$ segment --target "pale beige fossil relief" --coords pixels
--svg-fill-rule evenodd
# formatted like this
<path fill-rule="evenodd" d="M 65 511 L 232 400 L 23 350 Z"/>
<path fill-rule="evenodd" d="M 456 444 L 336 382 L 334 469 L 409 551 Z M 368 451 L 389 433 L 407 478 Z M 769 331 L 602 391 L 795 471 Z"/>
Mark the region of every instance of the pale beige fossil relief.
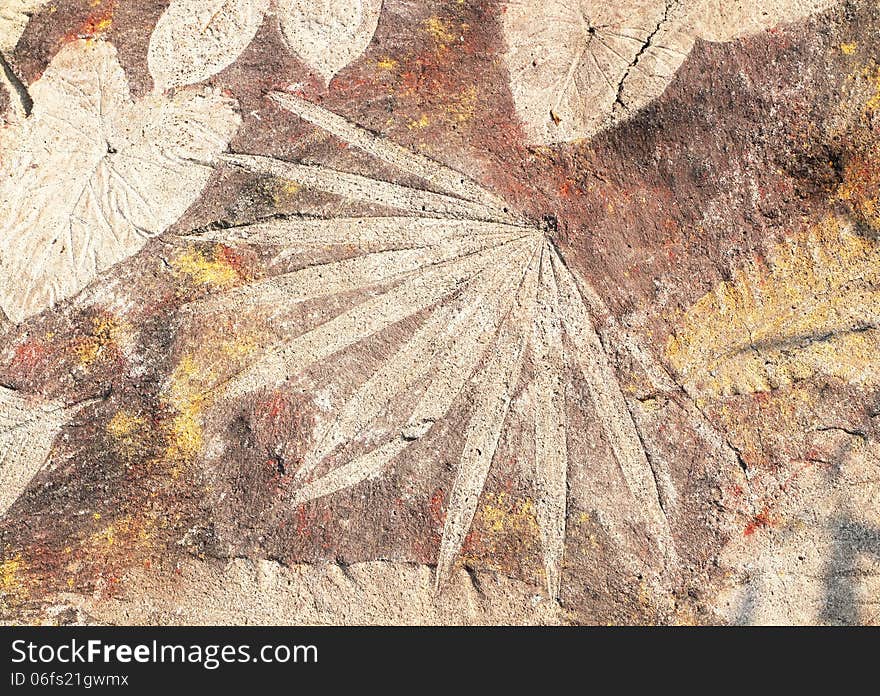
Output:
<path fill-rule="evenodd" d="M 456 569 L 445 585 L 442 596 L 435 591 L 432 567 L 405 562 L 373 561 L 346 565 L 344 569 L 335 564 L 282 564 L 267 560 L 253 561 L 237 558 L 225 566 L 186 560 L 172 586 L 139 567 L 128 572 L 128 580 L 111 598 L 65 593 L 58 608 L 74 608 L 85 612 L 93 620 L 110 623 L 197 625 L 276 625 L 355 624 L 387 625 L 558 624 L 564 620 L 564 612 L 557 603 L 535 595 L 535 586 L 495 573 L 473 575 L 463 568 Z"/>
<path fill-rule="evenodd" d="M 366 49 L 376 30 L 381 10 L 381 0 L 212 0 L 173 0 L 158 21 L 150 40 L 148 52 L 149 69 L 159 90 L 204 81 L 232 64 L 251 42 L 268 14 L 277 14 L 284 40 L 290 50 L 328 83 L 336 73 L 358 58 Z"/>
<path fill-rule="evenodd" d="M 43 5 L 47 4 L 49 0 L 4 0 L 0 5 L 0 52 L 6 55 L 13 50 L 23 33 L 31 16 L 39 10 Z"/>
<path fill-rule="evenodd" d="M 131 101 L 127 82 L 112 45 L 101 41 L 73 41 L 61 49 L 41 77 L 29 89 L 34 109 L 0 132 L 0 239 L 0 307 L 7 318 L 18 323 L 79 292 L 102 271 L 136 253 L 149 238 L 167 230 L 197 197 L 209 178 L 211 167 L 204 165 L 226 147 L 239 122 L 232 101 L 204 89 L 182 90 L 169 99 L 155 94 L 136 104 Z M 59 404 L 42 402 L 0 387 L 0 514 L 4 514 L 45 462 L 54 439 L 73 412 Z"/>
<path fill-rule="evenodd" d="M 0 306 L 11 320 L 17 323 L 79 292 L 104 269 L 136 253 L 147 241 L 172 225 L 200 194 L 212 171 L 208 163 L 224 150 L 240 122 L 232 100 L 205 88 L 182 89 L 171 96 L 151 95 L 136 103 L 131 100 L 127 81 L 111 43 L 79 40 L 65 44 L 29 91 L 34 103 L 30 116 L 0 132 L 0 239 Z"/>
<path fill-rule="evenodd" d="M 157 88 L 161 90 L 171 87 L 195 83 L 207 79 L 232 64 L 251 42 L 262 23 L 270 4 L 269 0 L 173 0 L 158 20 L 151 36 L 148 49 L 148 66 Z"/>
<path fill-rule="evenodd" d="M 48 0 L 4 0 L 0 5 L 0 90 L 4 91 L 8 98 L 8 104 L 4 113 L 0 114 L 0 127 L 6 122 L 20 120 L 26 116 L 29 105 L 22 96 L 17 76 L 8 61 L 10 54 L 15 48 L 23 33 L 32 14 L 38 11 Z"/>
<path fill-rule="evenodd" d="M 67 405 L 59 401 L 45 399 L 39 396 L 21 393 L 14 389 L 0 386 L 0 517 L 4 516 L 49 459 L 54 441 L 63 428 L 86 406 L 94 403 L 99 399 L 90 399 Z"/>
<path fill-rule="evenodd" d="M 267 245 L 301 249 L 343 245 L 355 255 L 248 283 L 199 301 L 189 309 L 198 316 L 222 311 L 247 312 L 259 307 L 284 306 L 380 285 L 350 307 L 334 312 L 317 326 L 273 346 L 213 389 L 215 399 L 230 400 L 280 383 L 408 318 L 424 317 L 408 338 L 340 405 L 332 419 L 320 427 L 311 448 L 294 474 L 283 504 L 292 506 L 326 496 L 384 474 L 393 460 L 445 418 L 461 393 L 472 394 L 472 408 L 457 463 L 457 476 L 449 496 L 438 561 L 437 583 L 449 577 L 473 519 L 505 426 L 515 391 L 527 380 L 531 398 L 535 455 L 528 475 L 534 488 L 548 592 L 558 597 L 563 560 L 569 468 L 573 466 L 566 444 L 570 436 L 565 411 L 568 372 L 575 370 L 586 387 L 624 479 L 649 530 L 668 557 L 674 554 L 654 475 L 627 404 L 587 308 L 600 300 L 566 265 L 545 231 L 515 215 L 493 194 L 448 168 L 386 141 L 305 100 L 289 94 L 272 95 L 285 109 L 385 161 L 431 181 L 441 194 L 326 168 L 243 154 L 227 156 L 228 163 L 336 196 L 397 209 L 408 216 L 316 219 L 275 219 L 229 229 L 209 230 L 188 239 L 236 245 Z M 392 414 L 394 403 L 407 393 L 420 395 L 406 415 Z M 356 441 L 370 442 L 364 453 L 336 459 L 341 447 Z M 397 419 L 391 429 L 374 424 L 388 418 Z"/>
<path fill-rule="evenodd" d="M 507 47 L 505 57 L 514 104 L 528 140 L 534 144 L 549 144 L 587 138 L 640 110 L 664 91 L 692 49 L 696 39 L 719 42 L 727 41 L 817 13 L 833 5 L 835 0 L 633 0 L 619 3 L 598 2 L 594 0 L 509 0 L 502 15 L 502 28 Z"/>
<path fill-rule="evenodd" d="M 381 9 L 381 0 L 275 0 L 276 9 L 285 40 L 292 51 L 308 65 L 317 71 L 328 83 L 336 73 L 360 56 L 366 49 L 376 30 Z"/>
<path fill-rule="evenodd" d="M 667 356 L 685 388 L 693 395 L 705 398 L 772 391 L 821 374 L 867 388 L 876 386 L 880 377 L 880 339 L 877 329 L 880 313 L 880 245 L 875 238 L 862 234 L 848 219 L 831 214 L 806 231 L 770 247 L 763 259 L 748 261 L 691 306 L 681 318 L 674 336 L 667 343 Z"/>
<path fill-rule="evenodd" d="M 74 412 L 70 409 L 65 409 L 62 404 L 40 400 L 34 397 L 23 396 L 11 389 L 0 387 L 0 516 L 4 515 L 45 463 L 55 437 Z"/>
<path fill-rule="evenodd" d="M 354 256 L 244 285 L 202 301 L 194 311 L 234 308 L 238 312 L 267 303 L 294 303 L 388 283 L 387 287 L 302 334 L 278 344 L 217 389 L 221 398 L 235 397 L 283 380 L 410 317 L 425 317 L 409 338 L 360 386 L 325 427 L 296 473 L 284 503 L 291 506 L 332 494 L 384 473 L 394 458 L 424 436 L 447 415 L 458 395 L 467 389 L 474 397 L 440 545 L 437 582 L 449 577 L 472 521 L 507 419 L 514 390 L 526 376 L 526 356 L 535 363 L 530 386 L 535 453 L 529 475 L 536 494 L 536 516 L 542 538 L 548 593 L 558 596 L 563 563 L 569 468 L 579 464 L 570 460 L 565 402 L 570 369 L 580 374 L 628 488 L 652 535 L 671 557 L 674 552 L 653 469 L 644 452 L 636 426 L 591 317 L 591 311 L 605 312 L 597 295 L 567 267 L 544 231 L 512 213 L 500 198 L 460 174 L 372 134 L 326 110 L 293 95 L 276 93 L 272 97 L 287 110 L 395 167 L 428 182 L 435 193 L 317 165 L 304 165 L 249 155 L 224 155 L 229 163 L 275 177 L 288 178 L 312 189 L 401 211 L 401 217 L 274 220 L 198 235 L 197 240 L 220 240 L 228 244 L 268 244 L 296 248 L 341 245 L 362 250 Z M 6 443 L 6 452 L 29 451 L 1 470 L 16 485 L 8 487 L 9 504 L 42 465 L 53 437 L 67 419 L 56 414 L 39 420 L 33 413 L 68 413 L 56 405 L 25 406 L 23 399 L 9 392 L 4 409 L 10 439 L 22 432 L 38 444 L 28 450 L 17 440 Z M 410 413 L 373 448 L 319 475 L 314 473 L 341 444 L 360 438 L 403 391 L 421 394 Z M 634 350 L 637 360 L 651 362 L 645 351 Z M 100 42 L 90 49 L 107 50 Z"/>

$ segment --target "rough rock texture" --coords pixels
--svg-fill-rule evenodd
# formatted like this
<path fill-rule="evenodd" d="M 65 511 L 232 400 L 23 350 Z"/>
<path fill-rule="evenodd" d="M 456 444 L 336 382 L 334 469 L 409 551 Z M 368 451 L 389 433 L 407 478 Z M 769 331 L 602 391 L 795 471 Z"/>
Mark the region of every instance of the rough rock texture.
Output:
<path fill-rule="evenodd" d="M 880 561 L 878 347 L 880 232 L 880 9 L 875 2 L 627 2 L 611 13 L 601 3 L 539 3 L 566 13 L 566 22 L 527 36 L 520 16 L 532 2 L 437 0 L 366 2 L 134 0 L 60 0 L 1 10 L 0 291 L 4 313 L 0 353 L 0 615 L 5 622 L 220 623 L 873 623 L 880 616 L 875 579 Z"/>

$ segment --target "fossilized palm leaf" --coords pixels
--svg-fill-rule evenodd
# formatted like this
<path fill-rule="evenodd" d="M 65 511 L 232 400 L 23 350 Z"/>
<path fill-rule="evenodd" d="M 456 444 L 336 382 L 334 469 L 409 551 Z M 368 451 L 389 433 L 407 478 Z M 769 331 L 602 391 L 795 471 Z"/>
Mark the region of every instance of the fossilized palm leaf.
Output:
<path fill-rule="evenodd" d="M 507 47 L 506 59 L 514 103 L 529 140 L 534 143 L 562 142 L 591 136 L 646 105 L 664 91 L 698 38 L 714 41 L 725 41 L 817 12 L 832 5 L 834 0 L 698 0 L 694 2 L 667 2 L 663 0 L 631 0 L 617 4 L 590 0 L 510 0 L 501 19 Z"/>
<path fill-rule="evenodd" d="M 276 9 L 287 44 L 303 61 L 316 71 L 328 82 L 339 71 L 363 53 L 372 38 L 377 26 L 382 4 L 382 0 L 275 0 Z"/>
<path fill-rule="evenodd" d="M 876 385 L 880 379 L 880 290 L 880 244 L 875 238 L 861 236 L 845 221 L 830 217 L 808 233 L 778 246 L 768 256 L 767 265 L 752 263 L 737 272 L 733 280 L 721 283 L 687 311 L 668 347 L 669 358 L 692 392 L 708 396 L 765 391 L 819 374 L 836 377 L 855 384 Z"/>
<path fill-rule="evenodd" d="M 54 439 L 71 414 L 59 404 L 36 402 L 20 395 L 13 390 L 0 387 L 0 516 L 4 515 L 44 464 Z"/>
<path fill-rule="evenodd" d="M 495 196 L 461 175 L 385 141 L 304 100 L 288 95 L 275 95 L 285 108 L 387 161 L 432 182 L 444 193 L 434 193 L 317 166 L 307 166 L 244 154 L 226 158 L 233 164 L 341 197 L 394 207 L 410 216 L 276 220 L 236 228 L 206 232 L 194 239 L 303 249 L 345 246 L 349 258 L 316 264 L 248 284 L 200 302 L 191 309 L 198 315 L 232 310 L 238 313 L 360 292 L 351 305 L 326 314 L 316 326 L 275 345 L 216 389 L 225 400 L 243 396 L 263 387 L 277 385 L 408 319 L 417 327 L 365 379 L 317 432 L 314 443 L 294 474 L 286 504 L 299 504 L 332 494 L 384 473 L 397 457 L 446 418 L 462 395 L 470 406 L 438 556 L 438 582 L 448 576 L 470 528 L 508 420 L 512 400 L 525 384 L 531 395 L 535 456 L 528 475 L 536 497 L 536 517 L 541 533 L 548 591 L 556 597 L 562 575 L 569 467 L 579 464 L 570 460 L 567 444 L 570 435 L 566 412 L 567 375 L 574 372 L 587 387 L 620 472 L 653 536 L 665 546 L 669 532 L 651 469 L 624 396 L 593 325 L 580 285 L 542 229 L 510 214 Z M 416 398 L 411 408 L 396 409 L 407 394 Z M 355 454 L 340 454 L 354 444 Z"/>
<path fill-rule="evenodd" d="M 79 291 L 101 271 L 137 252 L 148 240 L 174 223 L 197 197 L 208 180 L 211 169 L 203 164 L 225 148 L 239 123 L 232 101 L 207 90 L 185 89 L 168 98 L 155 94 L 136 104 L 131 101 L 126 78 L 112 46 L 102 41 L 73 41 L 61 49 L 41 78 L 32 85 L 33 113 L 2 140 L 4 150 L 0 174 L 0 306 L 16 323 Z"/>

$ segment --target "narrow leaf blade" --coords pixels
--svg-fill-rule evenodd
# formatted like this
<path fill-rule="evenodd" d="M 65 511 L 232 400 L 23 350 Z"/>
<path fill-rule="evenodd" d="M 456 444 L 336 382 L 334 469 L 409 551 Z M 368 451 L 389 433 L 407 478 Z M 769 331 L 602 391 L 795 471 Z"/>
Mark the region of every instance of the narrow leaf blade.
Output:
<path fill-rule="evenodd" d="M 493 210 L 495 215 L 506 221 L 516 221 L 515 217 L 507 212 L 507 206 L 501 199 L 458 172 L 431 159 L 415 153 L 389 140 L 351 123 L 342 117 L 315 104 L 292 94 L 273 91 L 269 96 L 283 108 L 310 122 L 346 142 L 388 163 L 425 180 L 444 193 L 469 201 L 481 204 Z"/>
<path fill-rule="evenodd" d="M 535 454 L 534 483 L 537 494 L 536 498 L 537 520 L 542 540 L 547 588 L 550 598 L 558 598 L 560 589 L 566 525 L 568 457 L 566 435 L 564 357 L 561 325 L 558 313 L 558 294 L 549 254 L 545 251 L 541 269 L 533 343 L 535 364 L 534 402 L 535 430 Z"/>
<path fill-rule="evenodd" d="M 273 350 L 250 367 L 226 383 L 224 391 L 228 398 L 250 392 L 263 385 L 280 383 L 288 375 L 297 374 L 311 365 L 429 307 L 456 291 L 465 283 L 488 266 L 501 262 L 511 251 L 508 244 L 500 246 L 424 270 L 384 294 L 367 300 L 329 321 L 302 335 L 280 348 Z"/>
<path fill-rule="evenodd" d="M 360 175 L 315 165 L 303 165 L 267 157 L 251 155 L 226 155 L 225 161 L 257 173 L 295 182 L 303 186 L 342 197 L 424 216 L 431 213 L 444 218 L 501 222 L 505 218 L 492 209 L 481 204 L 414 188 L 406 187 Z"/>
<path fill-rule="evenodd" d="M 667 553 L 674 553 L 667 519 L 659 501 L 659 495 L 651 466 L 648 461 L 631 414 L 618 381 L 578 291 L 576 281 L 562 262 L 554 255 L 553 260 L 559 294 L 559 309 L 566 332 L 573 341 L 580 370 L 588 386 L 598 419 L 602 425 L 628 487 L 652 532 Z"/>
<path fill-rule="evenodd" d="M 496 346 L 486 366 L 476 377 L 475 392 L 478 396 L 466 433 L 465 443 L 459 464 L 457 476 L 450 495 L 437 563 L 436 580 L 437 588 L 449 576 L 469 530 L 494 457 L 513 393 L 519 379 L 527 336 L 527 329 L 531 324 L 537 278 L 537 256 L 533 261 L 522 285 L 513 309 L 500 330 Z"/>

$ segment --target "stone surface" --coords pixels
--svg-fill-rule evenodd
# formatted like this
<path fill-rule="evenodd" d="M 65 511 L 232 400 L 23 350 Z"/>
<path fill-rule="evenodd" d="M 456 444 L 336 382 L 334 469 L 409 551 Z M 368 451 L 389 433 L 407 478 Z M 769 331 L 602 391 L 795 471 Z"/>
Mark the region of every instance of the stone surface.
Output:
<path fill-rule="evenodd" d="M 571 22 L 525 24 L 530 2 L 324 2 L 70 0 L 22 5 L 0 15 L 2 68 L 0 301 L 6 314 L 0 341 L 0 613 L 4 622 L 223 623 L 874 623 L 878 613 L 875 577 L 880 555 L 877 365 L 878 139 L 880 9 L 872 2 L 621 3 L 611 16 L 597 3 L 540 3 L 571 14 Z"/>

